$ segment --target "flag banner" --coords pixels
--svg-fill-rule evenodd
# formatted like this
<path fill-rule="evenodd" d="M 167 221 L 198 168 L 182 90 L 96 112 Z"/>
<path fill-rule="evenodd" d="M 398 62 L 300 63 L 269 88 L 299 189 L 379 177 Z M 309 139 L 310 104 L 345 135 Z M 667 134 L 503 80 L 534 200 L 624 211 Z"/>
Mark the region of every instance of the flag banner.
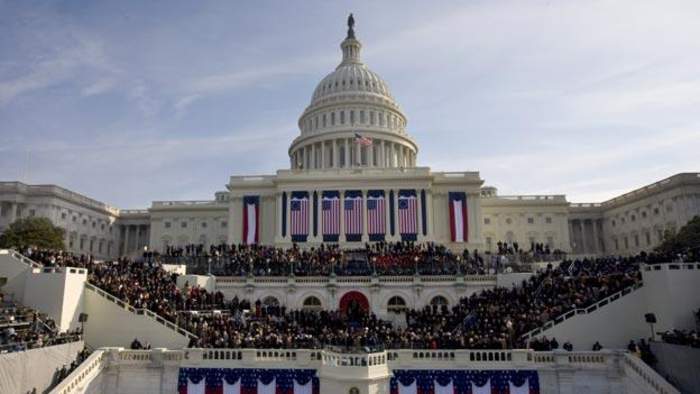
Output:
<path fill-rule="evenodd" d="M 386 232 L 386 204 L 383 190 L 369 190 L 367 194 L 367 215 L 369 240 L 375 242 L 384 241 Z"/>
<path fill-rule="evenodd" d="M 245 244 L 259 244 L 259 202 L 260 200 L 259 196 L 243 196 L 243 221 L 242 242 Z"/>
<path fill-rule="evenodd" d="M 361 191 L 351 191 L 345 191 L 344 204 L 344 214 L 346 241 L 351 242 L 360 242 L 362 239 L 363 226 L 362 217 L 363 196 Z"/>
<path fill-rule="evenodd" d="M 290 232 L 293 242 L 306 242 L 309 234 L 309 193 L 305 191 L 291 192 L 290 205 L 290 224 L 291 228 Z"/>
<path fill-rule="evenodd" d="M 339 242 L 340 226 L 340 193 L 337 191 L 324 191 L 322 194 L 322 224 L 321 228 L 324 242 Z"/>
<path fill-rule="evenodd" d="M 451 242 L 468 242 L 468 232 L 466 196 L 466 192 L 449 192 L 448 196 L 450 220 Z"/>
<path fill-rule="evenodd" d="M 355 142 L 360 145 L 365 146 L 370 146 L 374 143 L 373 142 L 372 138 L 363 136 L 358 133 L 355 133 Z"/>
<path fill-rule="evenodd" d="M 318 234 L 318 195 L 317 191 L 313 191 L 313 203 L 312 207 L 313 216 L 312 220 L 313 228 L 313 235 L 315 238 Z"/>
<path fill-rule="evenodd" d="M 388 201 L 389 201 L 390 223 L 390 232 L 391 236 L 395 236 L 395 208 L 394 195 L 394 191 L 390 189 L 389 193 L 389 197 Z"/>
<path fill-rule="evenodd" d="M 390 394 L 416 393 L 427 394 L 540 394 L 538 372 L 533 370 L 484 370 L 480 371 L 474 370 L 394 370 L 390 383 Z"/>
<path fill-rule="evenodd" d="M 417 237 L 417 199 L 415 190 L 399 190 L 398 199 L 399 225 L 399 233 L 401 236 L 402 241 L 416 241 Z"/>
<path fill-rule="evenodd" d="M 180 368 L 178 382 L 178 394 L 303 394 L 319 394 L 319 379 L 316 375 L 316 370 L 310 369 L 256 369 L 239 368 L 235 369 L 229 368 Z"/>

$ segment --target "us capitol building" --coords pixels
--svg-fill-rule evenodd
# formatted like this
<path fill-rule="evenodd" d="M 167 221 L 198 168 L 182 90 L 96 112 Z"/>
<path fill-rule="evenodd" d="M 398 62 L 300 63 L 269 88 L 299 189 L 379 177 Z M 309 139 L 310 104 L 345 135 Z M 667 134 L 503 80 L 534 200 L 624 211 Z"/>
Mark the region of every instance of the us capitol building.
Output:
<path fill-rule="evenodd" d="M 700 173 L 682 173 L 600 203 L 572 204 L 562 195 L 501 196 L 495 187 L 486 186 L 478 171 L 437 172 L 418 164 L 419 146 L 407 131 L 407 119 L 384 80 L 363 63 L 361 56 L 362 45 L 355 35 L 352 21 L 341 45 L 342 57 L 340 64 L 317 85 L 298 122 L 300 133 L 291 143 L 288 151 L 290 168 L 277 171 L 275 175 L 231 176 L 225 190 L 216 192 L 213 201 L 154 201 L 149 209 L 122 210 L 54 185 L 29 185 L 18 182 L 0 182 L 0 232 L 19 217 L 44 216 L 66 229 L 66 246 L 69 251 L 107 257 L 142 252 L 145 246 L 152 250 L 189 244 L 250 243 L 311 246 L 330 241 L 350 248 L 365 242 L 411 240 L 422 242 L 434 241 L 458 249 L 494 250 L 498 241 L 517 242 L 526 249 L 534 242 L 574 254 L 632 254 L 652 248 L 661 241 L 666 231 L 676 231 L 695 215 L 700 214 Z"/>

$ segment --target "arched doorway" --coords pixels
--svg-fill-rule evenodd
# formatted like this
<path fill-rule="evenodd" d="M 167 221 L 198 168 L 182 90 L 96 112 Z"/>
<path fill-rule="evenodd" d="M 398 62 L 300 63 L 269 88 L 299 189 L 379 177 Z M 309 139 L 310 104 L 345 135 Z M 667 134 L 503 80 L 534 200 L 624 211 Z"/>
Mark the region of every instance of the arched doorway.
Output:
<path fill-rule="evenodd" d="M 369 313 L 369 303 L 367 297 L 359 291 L 350 291 L 342 296 L 340 300 L 339 307 L 341 313 L 352 319 L 356 319 Z"/>

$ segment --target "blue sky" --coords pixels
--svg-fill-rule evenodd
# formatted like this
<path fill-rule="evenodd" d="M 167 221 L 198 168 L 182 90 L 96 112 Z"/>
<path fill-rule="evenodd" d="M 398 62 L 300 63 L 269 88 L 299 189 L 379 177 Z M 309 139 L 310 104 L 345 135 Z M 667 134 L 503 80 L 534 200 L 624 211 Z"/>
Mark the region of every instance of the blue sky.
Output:
<path fill-rule="evenodd" d="M 680 1 L 384 1 L 380 2 L 278 1 L 233 2 L 225 1 L 0 1 L 0 179 L 57 184 L 122 208 L 146 208 L 152 200 L 211 199 L 232 174 L 267 174 L 288 166 L 287 146 L 298 133 L 296 123 L 317 83 L 338 64 L 348 11 L 355 13 L 357 37 L 363 42 L 363 60 L 386 80 L 408 117 L 408 131 L 421 145 L 417 163 L 438 170 L 476 170 L 502 194 L 562 193 L 575 202 L 600 201 L 679 172 L 700 170 L 700 1 Z"/>

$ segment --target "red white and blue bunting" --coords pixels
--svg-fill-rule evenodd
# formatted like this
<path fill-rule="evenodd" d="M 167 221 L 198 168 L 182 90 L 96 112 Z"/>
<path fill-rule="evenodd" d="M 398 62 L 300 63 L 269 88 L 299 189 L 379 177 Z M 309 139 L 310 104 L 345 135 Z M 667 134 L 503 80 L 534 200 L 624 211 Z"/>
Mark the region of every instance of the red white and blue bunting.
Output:
<path fill-rule="evenodd" d="M 449 192 L 449 206 L 450 222 L 451 242 L 468 242 L 468 224 L 467 219 L 468 219 L 466 199 L 466 193 L 462 192 Z"/>
<path fill-rule="evenodd" d="M 259 203 L 260 199 L 259 196 L 245 196 L 243 199 L 243 218 L 242 241 L 245 244 L 259 244 Z"/>
<path fill-rule="evenodd" d="M 492 370 L 482 371 L 460 370 L 394 370 L 390 385 L 390 394 L 540 394 L 538 375 L 537 371 L 527 370 Z"/>
<path fill-rule="evenodd" d="M 181 368 L 179 372 L 178 387 L 178 394 L 319 394 L 319 380 L 314 369 L 232 369 L 210 368 Z"/>

